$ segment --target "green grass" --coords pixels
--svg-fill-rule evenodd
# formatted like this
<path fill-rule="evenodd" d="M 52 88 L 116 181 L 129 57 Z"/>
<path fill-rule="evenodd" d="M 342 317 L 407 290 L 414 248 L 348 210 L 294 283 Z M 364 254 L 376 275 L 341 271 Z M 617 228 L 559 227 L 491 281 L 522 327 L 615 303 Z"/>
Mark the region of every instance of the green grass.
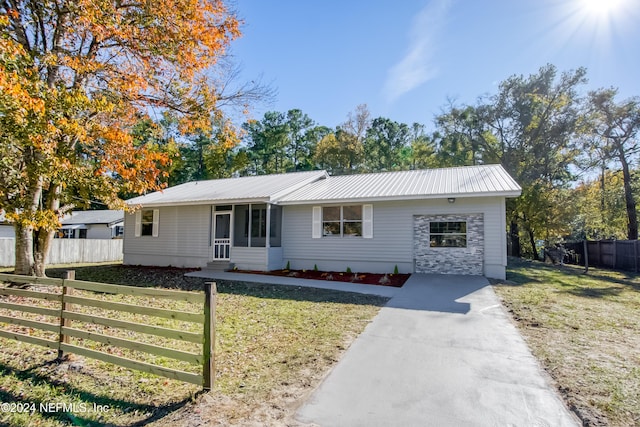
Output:
<path fill-rule="evenodd" d="M 553 266 L 535 262 L 512 261 L 507 273 L 507 281 L 494 287 L 516 320 L 532 350 L 555 381 L 561 393 L 586 425 L 640 425 L 640 276 L 634 274 L 596 269 L 590 269 L 587 275 L 583 274 L 583 268 Z"/>
<path fill-rule="evenodd" d="M 0 338 L 0 401 L 32 403 L 75 403 L 77 408 L 87 407 L 86 411 L 21 414 L 0 412 L 0 424 L 23 426 L 101 425 L 107 424 L 128 425 L 153 423 L 160 425 L 189 425 L 193 416 L 200 422 L 228 425 L 259 419 L 262 425 L 287 416 L 291 403 L 309 390 L 337 360 L 341 353 L 375 315 L 386 300 L 378 297 L 299 287 L 288 287 L 230 282 L 218 282 L 216 346 L 216 382 L 212 393 L 199 393 L 199 387 L 71 355 L 69 362 L 55 363 L 56 352 L 45 348 Z M 140 268 L 117 265 L 75 267 L 76 279 L 83 280 L 199 291 L 203 288 L 204 279 L 184 278 L 184 270 L 169 268 Z M 110 330 L 109 334 L 195 352 L 202 350 L 188 343 L 168 342 L 155 338 Z M 191 311 L 202 309 L 188 304 L 161 300 L 150 302 L 126 296 L 126 302 Z M 122 350 L 124 356 L 186 370 L 195 368 L 141 353 Z M 163 326 L 184 329 L 195 325 L 173 323 L 163 319 Z M 120 312 L 116 315 L 122 320 L 150 320 Z M 85 345 L 107 351 L 118 351 L 88 340 Z M 65 268 L 47 270 L 49 277 L 60 277 Z M 94 404 L 109 406 L 109 410 L 100 413 L 92 411 Z M 94 297 L 118 301 L 121 297 L 93 293 Z M 88 308 L 93 314 L 114 315 L 107 310 Z"/>

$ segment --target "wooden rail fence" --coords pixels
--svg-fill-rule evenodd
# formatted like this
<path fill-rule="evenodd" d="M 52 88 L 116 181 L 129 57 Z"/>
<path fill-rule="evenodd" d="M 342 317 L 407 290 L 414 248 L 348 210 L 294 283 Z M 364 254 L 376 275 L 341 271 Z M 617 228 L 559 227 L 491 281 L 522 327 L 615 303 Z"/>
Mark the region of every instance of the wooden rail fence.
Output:
<path fill-rule="evenodd" d="M 200 293 L 99 283 L 75 280 L 75 272 L 69 270 L 63 279 L 41 278 L 7 274 L 0 274 L 0 282 L 62 288 L 59 293 L 0 286 L 0 309 L 37 314 L 54 320 L 46 322 L 10 315 L 0 315 L 0 322 L 58 334 L 56 340 L 21 333 L 0 328 L 0 337 L 6 338 L 58 350 L 58 356 L 62 358 L 64 351 L 141 371 L 203 386 L 207 390 L 212 389 L 215 373 L 215 360 L 214 356 L 216 287 L 215 282 L 205 283 L 205 294 Z M 111 354 L 70 343 L 70 337 L 88 340 L 116 347 L 123 348 L 202 366 L 202 374 L 197 374 Z M 196 323 L 203 325 L 202 333 L 190 332 L 158 326 L 121 320 L 74 311 L 73 306 L 92 307 L 115 311 L 145 315 L 157 318 Z M 117 337 L 73 327 L 73 321 L 202 345 L 202 354 L 195 353 Z M 73 290 L 77 290 L 178 301 L 203 305 L 203 313 L 197 313 L 124 303 L 73 295 Z M 50 301 L 58 308 L 37 306 L 7 301 L 7 296 L 13 296 Z"/>

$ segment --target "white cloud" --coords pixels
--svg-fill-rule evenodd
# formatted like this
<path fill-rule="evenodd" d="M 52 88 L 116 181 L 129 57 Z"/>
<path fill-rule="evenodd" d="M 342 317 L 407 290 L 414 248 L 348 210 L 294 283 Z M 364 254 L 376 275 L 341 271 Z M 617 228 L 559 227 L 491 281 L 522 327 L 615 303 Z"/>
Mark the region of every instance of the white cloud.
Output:
<path fill-rule="evenodd" d="M 420 86 L 437 75 L 437 68 L 434 63 L 434 57 L 437 41 L 452 0 L 432 0 L 414 17 L 409 36 L 409 44 L 406 55 L 399 62 L 389 69 L 383 92 L 388 101 L 392 102 L 404 94 Z"/>

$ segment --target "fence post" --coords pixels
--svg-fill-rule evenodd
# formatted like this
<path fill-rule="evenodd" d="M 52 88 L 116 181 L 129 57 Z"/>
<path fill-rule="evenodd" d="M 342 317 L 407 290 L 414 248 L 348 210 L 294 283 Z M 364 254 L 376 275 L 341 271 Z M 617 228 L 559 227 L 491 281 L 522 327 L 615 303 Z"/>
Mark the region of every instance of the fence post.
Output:
<path fill-rule="evenodd" d="M 640 272 L 639 268 L 640 266 L 638 260 L 639 254 L 638 245 L 640 241 L 638 240 L 637 239 L 634 243 L 634 257 L 635 271 L 636 273 Z"/>
<path fill-rule="evenodd" d="M 58 359 L 63 359 L 63 352 L 61 348 L 61 343 L 69 343 L 69 337 L 64 334 L 62 328 L 70 326 L 70 320 L 63 317 L 64 314 L 68 309 L 67 303 L 65 301 L 65 296 L 72 294 L 72 288 L 68 288 L 65 282 L 68 280 L 75 280 L 75 270 L 67 270 L 63 272 L 63 280 L 61 301 L 60 324 L 60 329 L 58 343 Z"/>
<path fill-rule="evenodd" d="M 217 293 L 216 282 L 205 282 L 205 295 L 204 312 L 205 316 L 204 325 L 204 344 L 203 353 L 204 359 L 203 364 L 203 388 L 206 390 L 211 390 L 213 386 L 215 377 L 215 331 L 216 297 Z"/>
<path fill-rule="evenodd" d="M 585 269 L 584 273 L 587 274 L 589 269 L 589 264 L 588 245 L 588 241 L 586 238 L 583 242 L 584 253 L 584 257 Z"/>

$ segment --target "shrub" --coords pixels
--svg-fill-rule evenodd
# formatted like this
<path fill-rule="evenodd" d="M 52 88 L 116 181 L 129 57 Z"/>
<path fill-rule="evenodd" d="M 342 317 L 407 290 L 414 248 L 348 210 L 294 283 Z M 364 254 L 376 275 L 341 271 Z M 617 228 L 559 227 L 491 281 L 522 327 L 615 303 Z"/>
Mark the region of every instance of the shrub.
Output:
<path fill-rule="evenodd" d="M 395 265 L 393 274 L 397 274 L 395 275 L 399 274 L 399 270 L 397 265 Z"/>
<path fill-rule="evenodd" d="M 346 272 L 347 273 L 352 273 L 351 269 L 349 268 L 351 267 L 347 267 Z"/>

